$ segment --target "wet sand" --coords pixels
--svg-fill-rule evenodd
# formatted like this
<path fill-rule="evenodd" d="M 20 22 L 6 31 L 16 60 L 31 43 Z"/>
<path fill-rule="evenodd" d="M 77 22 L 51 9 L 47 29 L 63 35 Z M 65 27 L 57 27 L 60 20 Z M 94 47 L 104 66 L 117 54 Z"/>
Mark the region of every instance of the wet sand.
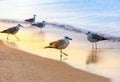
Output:
<path fill-rule="evenodd" d="M 49 59 L 34 55 L 34 54 L 29 53 L 19 50 L 18 49 L 9 47 L 3 44 L 6 42 L 0 41 L 0 71 L 0 82 L 110 82 L 110 79 L 97 75 L 86 72 L 72 67 L 67 64 L 66 64 L 63 62 L 58 61 Z M 48 38 L 46 37 L 48 41 L 48 42 L 42 45 L 42 49 L 43 47 L 43 46 L 47 45 L 49 41 L 51 41 L 51 35 L 53 35 L 54 34 L 49 35 L 50 37 Z M 57 35 L 58 36 L 54 35 L 54 40 L 57 37 L 63 36 L 59 34 Z M 43 50 L 40 50 L 39 53 L 44 54 L 41 51 Z M 50 51 L 49 50 L 46 54 L 50 53 Z M 6 38 L 5 36 L 3 40 L 7 39 Z M 46 31 L 49 32 L 50 29 Z M 23 36 L 21 35 L 17 34 L 20 36 Z M 55 52 L 55 54 L 57 53 L 59 52 Z M 21 37 L 20 37 L 21 39 L 23 38 Z M 41 41 L 44 42 L 44 40 Z M 59 55 L 56 56 L 59 57 Z M 45 49 L 44 51 L 46 51 Z M 51 54 L 53 54 L 52 52 Z M 54 53 L 54 50 L 53 51 Z"/>
<path fill-rule="evenodd" d="M 5 46 L 0 40 L 0 71 L 0 82 L 109 82 L 110 80 L 106 78 L 96 75 L 88 73 L 84 71 L 83 71 L 73 68 L 70 66 L 64 63 L 52 60 L 45 58 L 39 57 L 41 56 L 36 56 L 32 54 L 28 53 L 15 49 Z"/>

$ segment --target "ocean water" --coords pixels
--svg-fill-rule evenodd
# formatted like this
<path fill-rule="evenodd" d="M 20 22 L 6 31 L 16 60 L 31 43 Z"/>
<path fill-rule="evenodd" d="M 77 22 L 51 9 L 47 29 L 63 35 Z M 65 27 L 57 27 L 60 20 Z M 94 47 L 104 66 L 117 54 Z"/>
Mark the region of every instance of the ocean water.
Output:
<path fill-rule="evenodd" d="M 1 9 L 0 18 L 3 19 L 12 19 L 19 20 L 23 21 L 24 19 L 29 18 L 33 16 L 33 14 L 36 14 L 37 16 L 37 21 L 41 21 L 44 20 L 50 22 L 58 22 L 64 24 L 72 25 L 77 27 L 78 28 L 82 28 L 93 31 L 110 34 L 116 36 L 120 36 L 120 15 L 120 1 L 118 0 L 40 0 L 42 1 L 38 0 L 0 0 L 0 11 Z"/>
<path fill-rule="evenodd" d="M 40 0 L 0 0 L 0 9 L 1 11 L 0 15 L 0 19 L 7 19 L 20 21 L 24 21 L 24 19 L 29 18 L 30 18 L 35 14 L 37 15 L 36 19 L 36 23 L 37 22 L 44 20 L 51 23 L 52 22 L 56 24 L 69 25 L 70 25 L 74 27 L 97 32 L 114 36 L 120 37 L 120 8 L 120 1 L 118 0 Z M 43 33 L 39 33 L 40 30 L 36 28 L 31 28 L 25 24 L 26 28 L 23 28 L 23 31 L 19 32 L 18 35 L 22 40 L 22 41 L 14 43 L 15 42 L 8 43 L 16 46 L 21 49 L 28 51 L 34 52 L 38 54 L 45 54 L 41 56 L 45 57 L 58 60 L 59 60 L 58 53 L 56 50 L 43 50 L 43 47 L 49 43 L 50 41 L 58 39 L 58 36 L 62 37 L 64 33 L 68 34 L 73 37 L 73 44 L 71 41 L 71 47 L 70 47 L 65 51 L 70 54 L 72 55 L 66 60 L 65 61 L 65 62 L 75 67 L 97 74 L 110 78 L 115 82 L 119 82 L 119 75 L 120 77 L 119 68 L 120 70 L 119 59 L 120 57 L 118 53 L 120 53 L 119 48 L 120 50 L 119 43 L 119 42 L 114 43 L 112 42 L 99 43 L 102 44 L 98 46 L 102 47 L 104 48 L 97 51 L 96 51 L 86 48 L 92 46 L 86 40 L 85 35 L 80 35 L 85 38 L 79 37 L 79 34 L 76 33 L 76 37 L 67 32 L 64 32 L 61 36 L 60 32 L 62 32 L 65 30 L 58 32 L 58 35 L 53 35 L 50 31 L 45 28 Z M 4 23 L 1 23 L 0 30 L 5 29 L 1 26 L 9 27 L 14 25 L 14 23 L 9 23 L 8 25 Z M 6 40 L 6 38 L 4 34 L 0 34 L 0 39 L 5 40 Z M 73 47 L 76 48 L 72 51 L 74 52 L 69 52 Z M 89 64 L 90 62 L 90 65 L 86 65 L 86 61 Z M 54 32 L 55 28 L 52 28 L 53 32 Z M 100 59 L 96 56 L 100 56 L 101 58 Z M 48 37 L 50 36 L 54 38 L 52 38 Z M 31 44 L 34 42 L 34 45 Z M 95 58 L 93 57 L 95 54 Z M 14 41 L 14 37 L 13 40 L 11 41 Z M 110 48 L 112 49 L 107 49 Z M 98 61 L 97 63 L 95 62 Z"/>

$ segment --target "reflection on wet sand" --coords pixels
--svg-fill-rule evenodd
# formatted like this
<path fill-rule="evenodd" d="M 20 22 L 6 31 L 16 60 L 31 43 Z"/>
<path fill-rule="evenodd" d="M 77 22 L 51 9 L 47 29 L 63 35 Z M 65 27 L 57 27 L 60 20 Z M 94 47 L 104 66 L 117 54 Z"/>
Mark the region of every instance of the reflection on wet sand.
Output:
<path fill-rule="evenodd" d="M 32 37 L 33 35 L 35 40 L 35 37 L 37 39 L 38 37 L 40 41 L 43 42 L 45 41 L 45 32 L 43 31 L 41 32 L 39 32 L 33 33 Z"/>
<path fill-rule="evenodd" d="M 8 42 L 7 40 L 7 44 L 9 44 L 15 47 L 17 47 L 16 42 Z"/>
<path fill-rule="evenodd" d="M 86 61 L 86 64 L 93 64 L 98 63 L 99 59 L 98 53 L 99 55 L 98 49 L 93 49 L 92 47 L 92 50 L 90 50 L 89 54 Z"/>
<path fill-rule="evenodd" d="M 4 44 L 13 48 L 18 48 L 17 41 L 16 42 L 14 41 L 2 41 Z"/>

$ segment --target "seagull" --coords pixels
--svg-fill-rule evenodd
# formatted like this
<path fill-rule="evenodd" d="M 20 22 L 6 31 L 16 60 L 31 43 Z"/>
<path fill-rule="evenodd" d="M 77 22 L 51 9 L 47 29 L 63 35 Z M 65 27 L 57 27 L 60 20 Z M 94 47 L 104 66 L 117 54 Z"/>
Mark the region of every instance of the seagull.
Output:
<path fill-rule="evenodd" d="M 14 35 L 19 41 L 19 39 L 15 34 L 19 31 L 20 27 L 24 27 L 22 25 L 18 24 L 17 25 L 7 29 L 2 31 L 0 31 L 0 33 L 7 33 L 8 35 L 7 36 L 7 40 L 9 40 L 9 34 Z"/>
<path fill-rule="evenodd" d="M 109 39 L 95 33 L 88 32 L 86 33 L 88 41 L 90 41 L 92 44 L 92 48 L 94 48 L 94 45 L 97 50 L 97 42 L 100 41 L 107 40 Z"/>
<path fill-rule="evenodd" d="M 45 27 L 46 23 L 47 22 L 43 21 L 41 22 L 40 22 L 32 24 L 33 26 L 37 26 L 37 27 L 41 28 L 41 32 L 42 30 L 42 28 Z"/>
<path fill-rule="evenodd" d="M 68 40 L 72 40 L 72 39 L 66 36 L 65 35 L 64 39 L 59 39 L 61 40 L 54 41 L 48 44 L 50 45 L 43 48 L 52 48 L 60 50 L 60 60 L 62 60 L 62 54 L 66 55 L 64 56 L 69 56 L 65 53 L 61 51 L 64 49 L 69 45 L 70 41 Z"/>
<path fill-rule="evenodd" d="M 26 22 L 33 23 L 35 22 L 35 19 L 36 15 L 34 13 L 33 18 L 25 19 Z"/>

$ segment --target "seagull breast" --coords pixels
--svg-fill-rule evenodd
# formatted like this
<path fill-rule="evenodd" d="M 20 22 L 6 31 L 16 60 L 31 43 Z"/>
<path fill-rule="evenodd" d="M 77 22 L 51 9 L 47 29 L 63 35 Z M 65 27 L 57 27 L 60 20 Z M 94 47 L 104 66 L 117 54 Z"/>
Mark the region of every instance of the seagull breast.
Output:
<path fill-rule="evenodd" d="M 98 37 L 97 36 L 93 34 L 89 34 L 87 37 L 87 39 L 91 42 L 97 42 L 98 41 Z"/>

